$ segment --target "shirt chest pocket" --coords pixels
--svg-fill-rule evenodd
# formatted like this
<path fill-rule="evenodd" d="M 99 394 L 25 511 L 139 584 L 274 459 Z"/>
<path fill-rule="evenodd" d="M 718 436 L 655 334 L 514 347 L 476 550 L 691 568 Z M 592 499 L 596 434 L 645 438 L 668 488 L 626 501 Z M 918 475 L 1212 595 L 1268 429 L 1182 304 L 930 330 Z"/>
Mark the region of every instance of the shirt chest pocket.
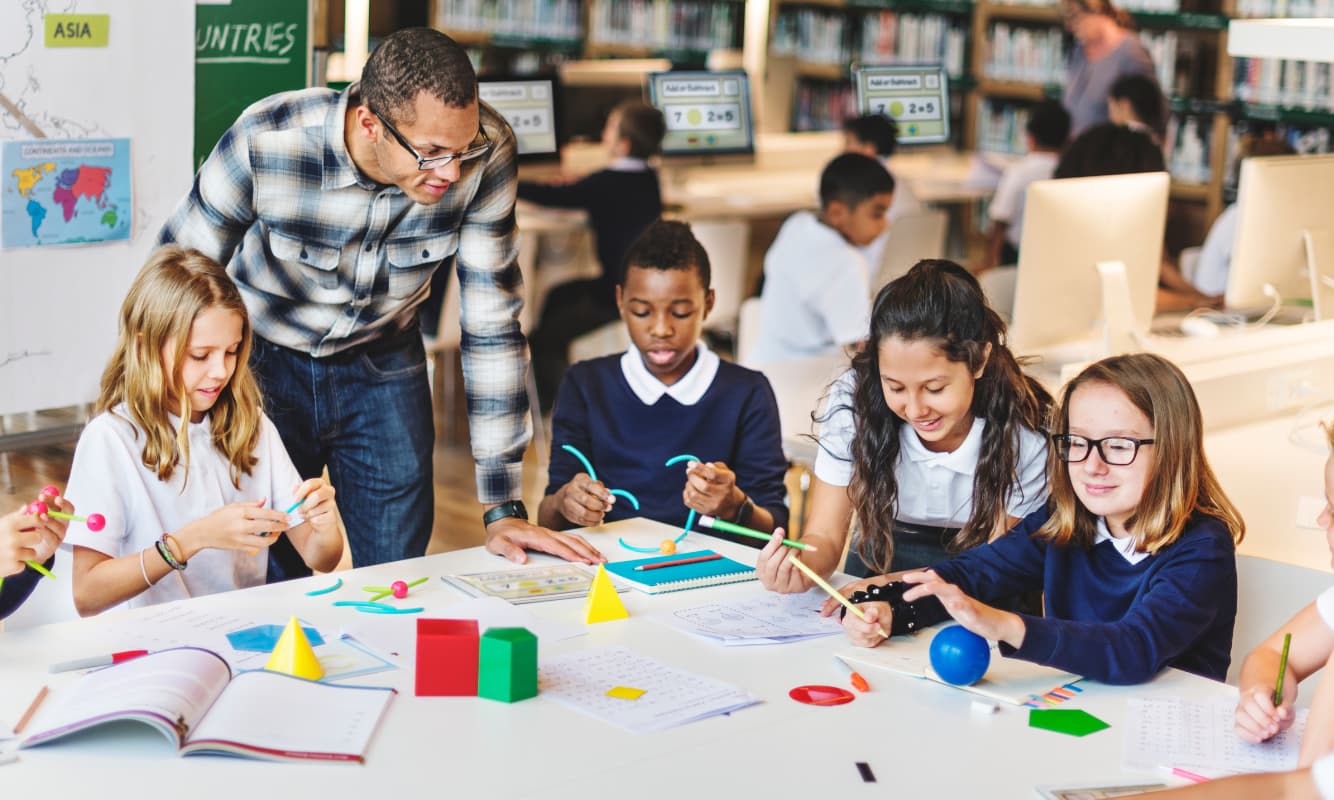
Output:
<path fill-rule="evenodd" d="M 412 297 L 429 281 L 435 267 L 448 258 L 454 255 L 457 249 L 457 235 L 453 232 L 434 236 L 392 240 L 386 243 L 388 267 L 388 293 L 392 298 L 401 299 Z"/>
<path fill-rule="evenodd" d="M 341 252 L 340 248 L 321 243 L 290 236 L 271 229 L 268 238 L 270 250 L 277 261 L 282 264 L 285 274 L 303 281 L 309 281 L 323 289 L 336 289 L 339 285 L 338 267 L 340 262 Z"/>

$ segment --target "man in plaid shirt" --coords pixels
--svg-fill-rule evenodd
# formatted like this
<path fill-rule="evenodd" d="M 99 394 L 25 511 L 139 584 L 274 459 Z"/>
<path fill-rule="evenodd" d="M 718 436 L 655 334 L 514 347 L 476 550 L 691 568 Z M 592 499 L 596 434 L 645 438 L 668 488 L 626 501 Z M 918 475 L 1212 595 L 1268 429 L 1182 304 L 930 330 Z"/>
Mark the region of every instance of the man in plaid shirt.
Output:
<path fill-rule="evenodd" d="M 264 391 L 265 405 L 303 478 L 318 476 L 326 466 L 339 497 L 356 566 L 424 555 L 433 524 L 433 421 L 417 307 L 427 296 L 432 272 L 455 261 L 461 290 L 463 363 L 479 497 L 487 508 L 487 549 L 522 563 L 526 547 L 591 564 L 603 559 L 583 538 L 530 525 L 519 498 L 522 457 L 530 436 L 524 378 L 529 355 L 516 318 L 522 304 L 522 278 L 517 264 L 514 207 L 516 191 L 515 141 L 505 119 L 477 100 L 477 78 L 463 50 L 443 33 L 420 27 L 394 33 L 370 56 L 360 82 L 339 93 L 320 88 L 280 94 L 256 103 L 224 134 L 159 238 L 199 250 L 227 265 L 245 300 L 255 332 L 251 361 Z M 270 581 L 309 573 L 285 538 L 271 548 Z"/>

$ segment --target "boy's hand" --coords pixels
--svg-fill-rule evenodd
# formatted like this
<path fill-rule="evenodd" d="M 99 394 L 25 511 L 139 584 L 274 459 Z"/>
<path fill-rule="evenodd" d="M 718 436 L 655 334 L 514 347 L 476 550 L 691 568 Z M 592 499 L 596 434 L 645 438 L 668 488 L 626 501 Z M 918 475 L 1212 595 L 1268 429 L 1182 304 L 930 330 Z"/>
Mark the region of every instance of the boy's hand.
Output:
<path fill-rule="evenodd" d="M 736 484 L 736 475 L 724 462 L 715 462 L 708 464 L 689 462 L 686 472 L 686 483 L 683 493 L 684 504 L 698 513 L 731 520 L 737 513 L 745 499 L 745 494 Z"/>
<path fill-rule="evenodd" d="M 337 510 L 334 498 L 336 490 L 322 478 L 312 478 L 304 481 L 294 489 L 293 496 L 302 499 L 301 504 L 292 512 L 300 514 L 316 534 L 323 536 L 338 536 Z M 290 526 L 290 519 L 285 526 Z"/>
<path fill-rule="evenodd" d="M 1273 685 L 1252 687 L 1242 690 L 1235 713 L 1235 725 L 1238 736 L 1249 742 L 1259 743 L 1269 739 L 1291 726 L 1295 718 L 1292 706 L 1295 702 L 1297 692 L 1296 682 L 1284 687 L 1282 702 L 1276 709 L 1273 703 Z"/>
<path fill-rule="evenodd" d="M 36 519 L 36 529 L 41 535 L 40 543 L 36 549 L 37 555 L 32 559 L 38 563 L 44 563 L 52 557 L 67 534 L 69 522 L 63 519 L 55 519 L 41 513 Z M 70 515 L 74 514 L 75 508 L 67 499 L 57 493 L 51 493 L 44 491 L 39 498 L 48 508 Z"/>
<path fill-rule="evenodd" d="M 0 578 L 20 573 L 25 569 L 27 560 L 37 560 L 38 550 L 43 534 L 34 528 L 35 518 L 25 514 L 22 508 L 0 517 Z"/>
<path fill-rule="evenodd" d="M 612 508 L 616 498 L 600 481 L 595 481 L 587 473 L 580 473 L 558 490 L 560 515 L 577 527 L 592 527 L 602 523 L 607 512 Z"/>
<path fill-rule="evenodd" d="M 883 631 L 891 629 L 892 611 L 888 603 L 880 602 L 860 603 L 858 607 L 866 617 L 865 622 L 853 613 L 846 613 L 843 622 L 846 635 L 853 645 L 861 647 L 874 647 L 886 640 Z"/>
<path fill-rule="evenodd" d="M 520 564 L 526 563 L 527 557 L 525 550 L 529 549 L 548 553 L 567 560 L 593 565 L 605 562 L 606 558 L 582 537 L 576 534 L 554 531 L 532 524 L 516 517 L 507 517 L 491 523 L 487 528 L 486 550 Z"/>
<path fill-rule="evenodd" d="M 814 585 L 806 575 L 792 564 L 788 558 L 789 548 L 781 544 L 785 534 L 781 527 L 776 529 L 770 541 L 759 553 L 756 566 L 757 577 L 765 588 L 778 593 L 800 593 L 809 589 Z"/>

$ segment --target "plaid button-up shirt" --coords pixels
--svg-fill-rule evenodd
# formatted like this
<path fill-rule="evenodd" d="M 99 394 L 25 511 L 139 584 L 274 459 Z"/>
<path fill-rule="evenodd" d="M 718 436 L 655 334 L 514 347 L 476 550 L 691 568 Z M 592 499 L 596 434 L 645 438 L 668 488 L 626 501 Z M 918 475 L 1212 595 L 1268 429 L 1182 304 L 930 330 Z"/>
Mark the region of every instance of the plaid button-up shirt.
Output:
<path fill-rule="evenodd" d="M 461 291 L 462 359 L 480 501 L 492 504 L 519 497 L 522 456 L 530 437 L 525 379 L 528 351 L 516 317 L 523 303 L 522 278 L 517 264 L 514 207 L 516 192 L 515 139 L 506 121 L 482 103 L 480 121 L 493 146 L 486 156 L 463 163 L 460 177 L 434 206 L 416 204 L 397 187 L 375 184 L 355 167 L 344 140 L 346 109 L 358 101 L 356 85 L 340 93 L 320 88 L 274 95 L 248 108 L 223 136 L 196 176 L 193 187 L 161 231 L 160 240 L 200 250 L 224 264 L 239 287 L 256 332 L 271 342 L 321 358 L 410 326 L 436 268 L 455 260 Z"/>

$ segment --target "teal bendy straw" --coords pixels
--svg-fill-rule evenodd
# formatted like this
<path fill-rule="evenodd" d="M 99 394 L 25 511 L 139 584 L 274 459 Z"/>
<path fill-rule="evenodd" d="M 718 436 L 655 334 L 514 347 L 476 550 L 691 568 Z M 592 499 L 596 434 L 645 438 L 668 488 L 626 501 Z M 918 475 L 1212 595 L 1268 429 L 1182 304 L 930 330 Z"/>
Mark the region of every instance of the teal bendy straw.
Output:
<path fill-rule="evenodd" d="M 698 523 L 705 528 L 709 528 L 761 540 L 769 541 L 772 535 L 706 515 L 701 515 Z M 797 541 L 785 538 L 781 541 L 785 546 L 808 551 L 816 551 L 817 547 Z"/>

